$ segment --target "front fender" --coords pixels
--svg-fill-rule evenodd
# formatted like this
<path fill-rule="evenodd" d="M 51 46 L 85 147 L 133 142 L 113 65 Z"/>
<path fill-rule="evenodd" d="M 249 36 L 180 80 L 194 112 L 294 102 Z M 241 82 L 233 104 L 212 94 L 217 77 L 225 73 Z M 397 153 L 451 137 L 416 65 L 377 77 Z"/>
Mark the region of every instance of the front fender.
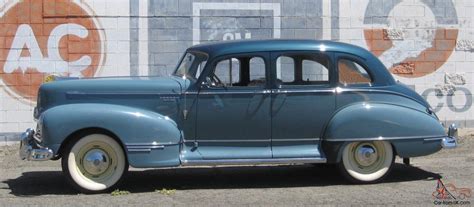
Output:
<path fill-rule="evenodd" d="M 127 149 L 125 149 L 129 160 L 130 165 L 139 167 L 146 166 L 164 165 L 169 166 L 179 165 L 178 153 L 181 136 L 180 132 L 175 122 L 167 117 L 151 111 L 119 105 L 107 104 L 86 103 L 82 104 L 70 104 L 53 107 L 42 113 L 41 117 L 42 135 L 45 145 L 52 147 L 55 153 L 58 153 L 58 147 L 72 134 L 82 129 L 91 128 L 101 128 L 111 132 L 116 135 Z M 155 151 L 164 152 L 159 154 L 159 160 L 153 157 Z M 163 146 L 163 148 L 156 147 L 152 149 L 152 146 Z M 134 148 L 133 150 L 128 148 Z"/>
<path fill-rule="evenodd" d="M 424 139 L 440 137 L 445 136 L 445 130 L 438 120 L 427 113 L 414 109 L 398 105 L 387 103 L 377 103 L 365 102 L 350 105 L 338 111 L 329 122 L 323 136 L 326 147 L 330 154 L 338 153 L 340 149 L 332 149 L 337 146 L 339 148 L 343 146 L 341 143 L 346 142 L 366 140 L 387 140 L 391 142 L 399 156 L 404 157 L 408 157 L 425 155 L 433 153 L 441 149 L 441 146 L 437 143 L 425 143 Z"/>

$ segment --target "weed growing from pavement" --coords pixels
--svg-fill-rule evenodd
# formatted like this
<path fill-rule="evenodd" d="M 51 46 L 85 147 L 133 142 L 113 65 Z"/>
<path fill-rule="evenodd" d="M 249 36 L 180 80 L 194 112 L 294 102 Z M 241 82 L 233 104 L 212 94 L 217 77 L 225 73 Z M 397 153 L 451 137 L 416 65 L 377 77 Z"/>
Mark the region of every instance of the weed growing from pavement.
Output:
<path fill-rule="evenodd" d="M 176 191 L 176 189 L 168 189 L 164 188 L 160 190 L 156 190 L 154 191 L 164 195 L 173 195 Z"/>
<path fill-rule="evenodd" d="M 131 193 L 128 191 L 122 191 L 118 189 L 114 190 L 112 193 L 111 191 L 111 196 L 114 196 L 127 195 Z"/>

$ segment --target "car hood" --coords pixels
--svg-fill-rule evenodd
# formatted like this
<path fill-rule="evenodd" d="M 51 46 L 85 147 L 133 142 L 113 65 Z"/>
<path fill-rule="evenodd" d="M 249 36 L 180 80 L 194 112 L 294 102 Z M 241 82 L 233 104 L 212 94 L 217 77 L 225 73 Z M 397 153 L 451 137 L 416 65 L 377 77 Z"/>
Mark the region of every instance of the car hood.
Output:
<path fill-rule="evenodd" d="M 135 92 L 140 91 L 144 92 L 148 91 L 161 92 L 163 91 L 181 93 L 181 85 L 182 79 L 174 77 L 103 77 L 101 78 L 77 79 L 65 79 L 43 84 L 40 89 L 46 91 L 66 91 L 70 92 L 72 91 L 95 92 Z"/>
<path fill-rule="evenodd" d="M 178 95 L 182 93 L 185 80 L 177 77 L 169 76 L 171 77 L 110 77 L 83 79 L 65 79 L 43 84 L 40 88 L 38 93 L 37 108 L 37 112 L 38 116 L 42 111 L 55 106 L 65 104 L 91 102 L 105 103 L 109 102 L 113 103 L 124 102 L 134 100 L 138 101 L 141 99 L 149 99 L 150 96 L 162 94 Z"/>

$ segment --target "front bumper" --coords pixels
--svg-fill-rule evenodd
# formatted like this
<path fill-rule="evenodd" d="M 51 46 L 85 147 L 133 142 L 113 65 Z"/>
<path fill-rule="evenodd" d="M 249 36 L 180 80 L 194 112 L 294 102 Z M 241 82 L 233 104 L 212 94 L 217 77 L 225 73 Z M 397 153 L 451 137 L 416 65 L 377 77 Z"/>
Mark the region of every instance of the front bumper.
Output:
<path fill-rule="evenodd" d="M 457 145 L 458 130 L 455 124 L 453 122 L 448 129 L 448 136 L 443 138 L 441 144 L 443 148 L 448 149 L 456 148 L 458 144 Z"/>
<path fill-rule="evenodd" d="M 50 149 L 45 147 L 42 147 L 38 141 L 33 137 L 34 133 L 34 129 L 29 128 L 25 132 L 21 134 L 21 138 L 19 155 L 22 160 L 35 161 L 43 161 L 52 159 L 52 158 L 54 154 L 53 150 Z"/>

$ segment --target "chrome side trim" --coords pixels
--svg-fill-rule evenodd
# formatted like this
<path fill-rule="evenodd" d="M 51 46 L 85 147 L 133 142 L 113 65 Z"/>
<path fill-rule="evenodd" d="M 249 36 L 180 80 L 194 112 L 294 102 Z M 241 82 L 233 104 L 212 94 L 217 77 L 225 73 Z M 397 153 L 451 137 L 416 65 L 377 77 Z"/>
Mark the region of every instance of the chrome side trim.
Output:
<path fill-rule="evenodd" d="M 169 93 L 149 92 L 145 91 L 141 92 L 140 91 L 134 92 L 90 92 L 72 91 L 68 91 L 67 93 L 66 91 L 66 96 L 113 96 L 140 95 L 147 95 L 160 96 L 164 95 L 169 96 L 178 96 L 181 94 L 177 93 Z"/>
<path fill-rule="evenodd" d="M 129 146 L 149 146 L 164 145 L 164 146 L 171 145 L 176 145 L 180 143 L 168 142 L 160 142 L 162 143 L 156 142 L 151 142 L 149 143 L 127 143 L 124 145 Z"/>
<path fill-rule="evenodd" d="M 209 142 L 213 143 L 220 142 L 224 143 L 229 142 L 233 143 L 234 142 L 288 142 L 307 141 L 318 141 L 322 139 L 318 138 L 299 138 L 291 139 L 293 138 L 289 138 L 287 139 L 265 139 L 245 140 L 241 139 L 223 140 L 206 140 L 202 139 L 190 140 L 185 140 L 184 142 L 188 143 L 201 142 Z"/>
<path fill-rule="evenodd" d="M 195 91 L 187 91 L 183 93 L 186 95 L 196 95 L 199 93 Z"/>
<path fill-rule="evenodd" d="M 144 148 L 155 149 L 162 149 L 166 146 L 161 145 L 157 145 L 155 146 L 127 146 L 127 149 L 140 149 Z"/>
<path fill-rule="evenodd" d="M 341 88 L 339 87 L 335 89 L 337 93 L 343 93 L 350 92 L 348 93 L 355 92 L 366 92 L 381 93 L 385 93 L 392 94 L 400 96 L 411 99 L 412 100 L 423 105 L 425 104 L 423 103 L 418 100 L 414 98 L 398 92 L 388 90 L 373 88 L 370 89 L 366 88 Z"/>
<path fill-rule="evenodd" d="M 166 143 L 161 143 L 154 142 L 150 143 L 129 143 L 125 144 L 128 152 L 150 152 L 155 149 L 159 150 L 163 150 L 166 146 L 174 145 L 178 145 L 180 143 L 174 143 L 170 142 Z"/>
<path fill-rule="evenodd" d="M 406 136 L 404 137 L 384 137 L 366 138 L 355 138 L 331 139 L 325 139 L 324 141 L 334 142 L 343 141 L 374 141 L 393 140 L 399 140 L 418 139 L 425 139 L 423 140 L 430 139 L 441 139 L 445 137 L 443 136 Z"/>
<path fill-rule="evenodd" d="M 436 137 L 434 138 L 427 138 L 423 140 L 425 141 L 438 141 L 443 139 L 443 137 Z"/>
<path fill-rule="evenodd" d="M 325 163 L 327 162 L 326 158 L 307 157 L 309 158 L 279 158 L 257 159 L 232 159 L 210 160 L 182 160 L 182 166 L 205 166 L 226 165 L 245 165 L 268 164 L 294 164 L 317 163 Z"/>
<path fill-rule="evenodd" d="M 270 141 L 275 142 L 289 142 L 304 141 L 318 141 L 322 139 L 318 138 L 297 138 L 293 139 L 289 138 L 290 139 L 273 139 Z"/>
<path fill-rule="evenodd" d="M 240 95 L 257 94 L 268 94 L 272 92 L 269 90 L 260 90 L 258 91 L 203 91 L 198 94 L 203 95 Z"/>
<path fill-rule="evenodd" d="M 209 142 L 213 143 L 222 142 L 224 143 L 229 142 L 235 143 L 233 142 L 271 142 L 271 139 L 263 139 L 247 140 L 234 139 L 232 140 L 206 140 L 196 139 L 195 141 L 193 140 L 186 140 L 186 142 L 205 142 L 203 143 Z"/>

